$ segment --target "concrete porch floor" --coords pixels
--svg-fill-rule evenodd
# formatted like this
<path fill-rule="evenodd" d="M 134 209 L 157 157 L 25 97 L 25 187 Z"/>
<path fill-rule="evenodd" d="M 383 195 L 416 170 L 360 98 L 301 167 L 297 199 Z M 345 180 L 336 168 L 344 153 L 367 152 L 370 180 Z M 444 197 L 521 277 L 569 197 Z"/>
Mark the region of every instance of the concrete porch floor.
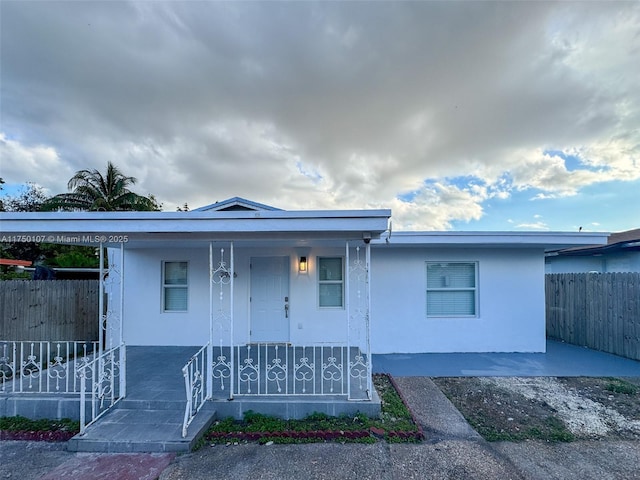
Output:
<path fill-rule="evenodd" d="M 206 405 L 191 425 L 187 437 L 182 439 L 182 427 L 184 411 L 186 405 L 184 383 L 181 368 L 198 349 L 193 347 L 127 347 L 126 362 L 127 390 L 126 397 L 118 402 L 114 407 L 87 429 L 84 435 L 77 435 L 68 442 L 68 450 L 80 452 L 108 452 L 112 453 L 137 452 L 186 452 L 190 450 L 203 432 L 212 423 L 215 413 L 211 404 Z"/>
<path fill-rule="evenodd" d="M 413 354 L 373 354 L 373 373 L 388 373 L 394 376 L 418 376 L 441 377 L 474 376 L 593 376 L 640 377 L 640 362 L 614 355 L 549 339 L 546 344 L 546 353 L 435 353 Z"/>

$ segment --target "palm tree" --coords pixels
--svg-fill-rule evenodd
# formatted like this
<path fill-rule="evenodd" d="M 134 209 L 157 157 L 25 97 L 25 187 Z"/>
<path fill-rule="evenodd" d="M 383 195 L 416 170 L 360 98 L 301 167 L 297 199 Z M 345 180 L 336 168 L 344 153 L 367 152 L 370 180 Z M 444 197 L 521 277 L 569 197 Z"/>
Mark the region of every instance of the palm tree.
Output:
<path fill-rule="evenodd" d="M 136 178 L 124 175 L 116 166 L 109 162 L 104 176 L 97 170 L 79 170 L 68 182 L 69 193 L 59 194 L 47 200 L 43 206 L 43 210 L 118 211 L 160 211 L 160 206 L 152 195 L 147 197 L 139 195 L 129 190 L 129 186 L 133 185 L 137 182 Z"/>

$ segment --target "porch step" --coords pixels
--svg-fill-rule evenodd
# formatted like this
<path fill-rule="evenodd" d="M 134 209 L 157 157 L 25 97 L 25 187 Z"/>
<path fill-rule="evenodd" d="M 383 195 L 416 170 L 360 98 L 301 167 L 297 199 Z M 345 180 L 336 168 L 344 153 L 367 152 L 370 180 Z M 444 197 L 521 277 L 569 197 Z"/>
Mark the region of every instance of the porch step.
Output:
<path fill-rule="evenodd" d="M 121 400 L 115 407 L 116 409 L 137 410 L 170 410 L 183 412 L 185 407 L 186 401 L 182 399 L 180 400 L 160 400 L 138 399 L 131 399 L 127 397 Z"/>
<path fill-rule="evenodd" d="M 88 427 L 84 435 L 77 435 L 69 441 L 67 447 L 69 451 L 82 452 L 99 452 L 112 453 L 135 452 L 189 452 L 214 420 L 215 412 L 214 406 L 206 402 L 202 409 L 194 419 L 188 430 L 188 434 L 186 438 L 181 437 L 184 411 L 164 408 L 150 409 L 128 408 L 116 408 L 106 414 L 94 424 Z"/>

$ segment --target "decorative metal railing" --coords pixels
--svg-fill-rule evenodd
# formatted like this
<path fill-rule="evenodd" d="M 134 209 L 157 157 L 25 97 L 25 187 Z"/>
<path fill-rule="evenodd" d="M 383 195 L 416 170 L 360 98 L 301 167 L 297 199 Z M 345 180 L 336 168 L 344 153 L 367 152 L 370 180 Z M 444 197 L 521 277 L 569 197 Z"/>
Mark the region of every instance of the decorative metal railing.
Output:
<path fill-rule="evenodd" d="M 80 368 L 89 362 L 98 349 L 98 342 L 72 341 L 0 341 L 0 393 L 51 394 L 79 394 L 81 389 L 80 380 L 78 373 Z"/>
<path fill-rule="evenodd" d="M 188 428 L 192 421 L 207 399 L 207 368 L 208 348 L 209 344 L 204 346 L 194 355 L 190 359 L 182 369 L 185 383 L 185 389 L 187 402 L 183 421 L 182 438 L 186 437 Z"/>
<path fill-rule="evenodd" d="M 372 394 L 368 388 L 368 359 L 359 348 L 342 345 L 300 345 L 259 343 L 232 347 L 234 348 L 213 346 L 213 394 L 217 396 L 252 395 L 257 396 L 280 395 L 325 395 L 329 396 L 344 395 L 353 400 L 369 400 Z M 235 373 L 232 378 L 232 366 L 235 366 Z"/>
<path fill-rule="evenodd" d="M 349 346 L 358 345 L 360 352 L 354 360 L 354 367 L 350 373 L 348 387 L 351 399 L 353 393 L 363 389 L 363 382 L 367 383 L 365 389 L 368 393 L 373 390 L 371 362 L 366 360 L 371 355 L 370 337 L 370 244 L 362 246 L 357 243 L 353 249 L 347 241 L 345 257 L 348 266 L 345 285 L 346 308 L 348 317 L 347 326 L 347 342 Z M 356 381 L 356 385 L 352 385 L 351 381 Z"/>
<path fill-rule="evenodd" d="M 78 374 L 80 378 L 80 435 L 84 434 L 87 427 L 96 421 L 126 395 L 125 379 L 126 357 L 125 345 L 122 344 L 104 352 L 78 368 Z"/>

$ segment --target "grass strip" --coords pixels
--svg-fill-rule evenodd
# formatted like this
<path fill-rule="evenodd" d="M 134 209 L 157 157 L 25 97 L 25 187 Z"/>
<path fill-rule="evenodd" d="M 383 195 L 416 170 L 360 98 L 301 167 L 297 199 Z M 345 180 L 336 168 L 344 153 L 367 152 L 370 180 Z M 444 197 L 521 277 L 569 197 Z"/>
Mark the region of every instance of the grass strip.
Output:
<path fill-rule="evenodd" d="M 230 417 L 217 421 L 204 436 L 205 441 L 212 443 L 256 442 L 261 443 L 305 443 L 334 441 L 341 442 L 373 443 L 380 439 L 384 439 L 389 442 L 420 442 L 424 437 L 422 430 L 400 393 L 392 378 L 387 375 L 374 375 L 374 385 L 381 399 L 381 418 L 370 418 L 360 413 L 353 416 L 332 417 L 322 413 L 314 413 L 301 420 L 287 420 L 250 411 L 246 412 L 242 421 L 237 421 Z"/>
<path fill-rule="evenodd" d="M 47 419 L 32 420 L 21 416 L 16 416 L 12 417 L 0 417 L 0 440 L 22 440 L 45 441 L 66 441 L 78 433 L 80 429 L 79 422 L 68 419 L 55 420 Z"/>

